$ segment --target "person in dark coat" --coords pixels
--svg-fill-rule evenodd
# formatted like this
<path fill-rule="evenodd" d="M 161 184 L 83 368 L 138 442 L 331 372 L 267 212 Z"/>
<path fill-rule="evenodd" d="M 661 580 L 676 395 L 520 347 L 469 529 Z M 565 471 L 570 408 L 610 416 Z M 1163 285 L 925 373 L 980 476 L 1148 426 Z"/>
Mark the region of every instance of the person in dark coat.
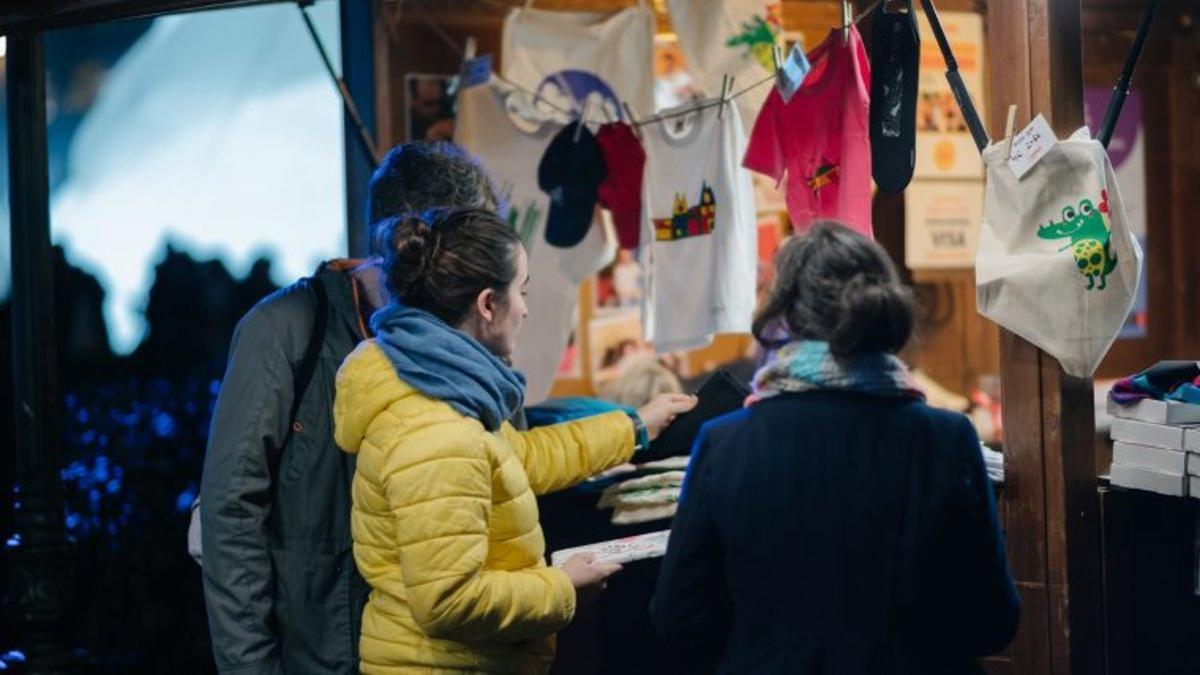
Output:
<path fill-rule="evenodd" d="M 929 674 L 977 672 L 976 658 L 1002 651 L 1015 635 L 1020 605 L 1007 563 L 993 492 L 975 431 L 964 415 L 927 407 L 896 354 L 908 342 L 913 324 L 912 300 L 880 246 L 836 223 L 819 223 L 806 235 L 789 241 L 777 257 L 775 285 L 754 319 L 754 336 L 775 354 L 755 376 L 754 393 L 745 409 L 706 423 L 697 439 L 651 609 L 651 617 L 683 672 L 823 674 Z M 770 342 L 783 329 L 787 342 Z"/>
<path fill-rule="evenodd" d="M 374 262 L 341 260 L 322 265 L 316 274 L 280 290 L 255 305 L 238 323 L 210 431 L 202 478 L 200 510 L 204 591 L 216 665 L 222 675 L 358 673 L 362 610 L 370 590 L 354 566 L 350 528 L 350 485 L 355 472 L 355 456 L 341 452 L 333 440 L 332 411 L 335 375 L 344 358 L 369 334 L 370 314 L 383 303 L 382 273 Z M 440 206 L 497 209 L 497 198 L 484 172 L 454 145 L 414 143 L 394 147 L 370 180 L 368 214 L 371 222 Z M 305 358 L 313 337 L 320 341 L 313 361 Z"/>

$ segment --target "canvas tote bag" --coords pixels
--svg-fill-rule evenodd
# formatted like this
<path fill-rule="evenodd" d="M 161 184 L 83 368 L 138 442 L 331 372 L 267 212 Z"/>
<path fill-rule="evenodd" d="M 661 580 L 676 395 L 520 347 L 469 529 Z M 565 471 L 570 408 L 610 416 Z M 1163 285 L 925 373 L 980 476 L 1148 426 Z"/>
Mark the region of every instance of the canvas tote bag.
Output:
<path fill-rule="evenodd" d="M 652 10 L 640 0 L 637 5 L 612 13 L 548 11 L 529 7 L 512 9 L 505 19 L 502 38 L 502 76 L 558 106 L 579 110 L 589 98 L 597 113 L 589 113 L 589 119 L 624 119 L 621 101 L 627 101 L 640 116 L 654 111 L 653 47 L 655 20 Z"/>
<path fill-rule="evenodd" d="M 1008 165 L 1009 142 L 991 143 L 983 152 L 987 178 L 980 238 L 976 258 L 977 303 L 981 314 L 1054 356 L 1070 376 L 1090 377 L 1115 339 L 1135 299 L 1143 258 L 1142 250 L 1128 226 L 1114 172 L 1105 148 L 1083 128 L 1054 146 L 1019 180 Z"/>

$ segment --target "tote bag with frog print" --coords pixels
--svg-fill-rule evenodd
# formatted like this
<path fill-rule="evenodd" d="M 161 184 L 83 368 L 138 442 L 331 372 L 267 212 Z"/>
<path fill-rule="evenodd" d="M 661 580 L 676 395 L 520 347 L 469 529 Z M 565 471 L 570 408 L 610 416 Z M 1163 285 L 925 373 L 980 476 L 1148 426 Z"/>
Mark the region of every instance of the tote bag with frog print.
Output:
<path fill-rule="evenodd" d="M 1058 142 L 1020 179 L 1008 165 L 1009 143 L 991 143 L 983 152 L 987 181 L 980 238 L 976 256 L 977 303 L 981 314 L 1054 356 L 1070 376 L 1090 377 L 1116 338 L 1135 299 L 1143 258 L 1140 246 L 1128 227 L 1113 169 L 1105 148 L 1082 128 L 1065 141 Z"/>

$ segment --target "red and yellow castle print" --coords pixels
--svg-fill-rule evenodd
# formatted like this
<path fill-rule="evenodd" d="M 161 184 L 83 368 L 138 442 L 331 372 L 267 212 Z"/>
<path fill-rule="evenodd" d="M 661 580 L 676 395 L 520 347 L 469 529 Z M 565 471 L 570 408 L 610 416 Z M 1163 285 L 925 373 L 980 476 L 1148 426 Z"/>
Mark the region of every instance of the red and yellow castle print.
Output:
<path fill-rule="evenodd" d="M 715 221 L 715 198 L 711 187 L 705 182 L 701 190 L 698 204 L 690 206 L 682 193 L 675 194 L 673 213 L 670 218 L 653 219 L 657 241 L 672 241 L 697 236 L 708 235 L 713 232 Z"/>

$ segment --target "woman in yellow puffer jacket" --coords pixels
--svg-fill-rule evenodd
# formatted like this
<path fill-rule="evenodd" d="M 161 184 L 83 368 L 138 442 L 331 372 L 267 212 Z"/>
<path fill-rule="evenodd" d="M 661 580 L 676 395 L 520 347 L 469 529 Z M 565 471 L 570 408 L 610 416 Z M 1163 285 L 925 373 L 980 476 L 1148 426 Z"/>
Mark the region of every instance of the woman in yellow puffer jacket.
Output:
<path fill-rule="evenodd" d="M 637 447 L 695 404 L 692 396 L 662 395 L 633 415 L 617 412 L 520 433 L 507 422 L 523 405 L 524 379 L 506 364 L 526 310 L 527 257 L 514 231 L 489 211 L 459 210 L 435 212 L 385 224 L 385 274 L 394 301 L 371 319 L 376 337 L 361 344 L 347 359 L 338 373 L 334 414 L 338 445 L 358 457 L 353 486 L 352 528 L 356 565 L 373 590 L 364 613 L 360 648 L 362 673 L 423 672 L 540 673 L 548 670 L 554 651 L 553 635 L 571 621 L 578 603 L 600 592 L 607 577 L 621 568 L 580 555 L 559 569 L 547 568 L 535 495 L 561 489 L 629 459 Z"/>

